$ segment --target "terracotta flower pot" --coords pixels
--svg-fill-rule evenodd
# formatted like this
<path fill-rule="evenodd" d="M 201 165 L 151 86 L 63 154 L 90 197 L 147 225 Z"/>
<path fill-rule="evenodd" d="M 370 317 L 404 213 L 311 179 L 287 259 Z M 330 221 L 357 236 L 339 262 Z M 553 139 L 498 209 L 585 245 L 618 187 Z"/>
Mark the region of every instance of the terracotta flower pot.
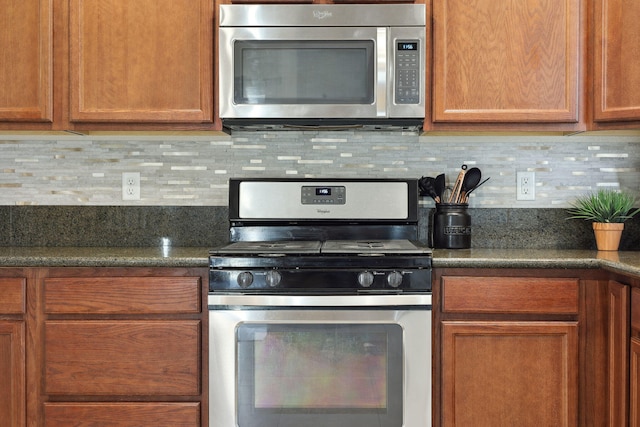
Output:
<path fill-rule="evenodd" d="M 592 223 L 598 251 L 616 251 L 618 250 L 621 237 L 624 227 L 624 223 Z"/>

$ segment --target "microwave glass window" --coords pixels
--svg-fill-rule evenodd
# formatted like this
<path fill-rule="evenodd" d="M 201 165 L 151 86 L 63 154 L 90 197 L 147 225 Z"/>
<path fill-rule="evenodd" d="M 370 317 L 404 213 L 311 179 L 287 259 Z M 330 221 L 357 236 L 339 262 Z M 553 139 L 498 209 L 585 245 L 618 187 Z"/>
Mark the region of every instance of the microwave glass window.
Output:
<path fill-rule="evenodd" d="M 375 69 L 374 41 L 369 40 L 354 41 L 236 41 L 234 46 L 235 64 L 235 75 L 239 76 L 234 83 L 234 96 L 236 104 L 370 104 L 374 101 L 375 93 L 374 81 Z"/>
<path fill-rule="evenodd" d="M 313 420 L 321 413 L 325 424 L 328 416 L 338 425 L 363 426 L 399 426 L 402 419 L 402 328 L 396 324 L 308 324 L 241 324 L 237 331 L 238 381 L 238 417 L 240 427 L 281 425 L 287 419 L 295 425 L 315 426 Z"/>

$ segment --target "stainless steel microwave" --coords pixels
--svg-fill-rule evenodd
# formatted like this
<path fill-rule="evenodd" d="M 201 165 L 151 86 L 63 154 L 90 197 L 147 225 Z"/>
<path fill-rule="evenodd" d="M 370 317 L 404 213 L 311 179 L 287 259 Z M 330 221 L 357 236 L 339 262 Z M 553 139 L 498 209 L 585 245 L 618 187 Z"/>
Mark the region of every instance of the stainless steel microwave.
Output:
<path fill-rule="evenodd" d="M 319 125 L 421 126 L 425 115 L 426 13 L 424 4 L 362 4 L 346 5 L 221 5 L 219 17 L 219 112 L 224 124 L 230 127 L 262 126 Z"/>

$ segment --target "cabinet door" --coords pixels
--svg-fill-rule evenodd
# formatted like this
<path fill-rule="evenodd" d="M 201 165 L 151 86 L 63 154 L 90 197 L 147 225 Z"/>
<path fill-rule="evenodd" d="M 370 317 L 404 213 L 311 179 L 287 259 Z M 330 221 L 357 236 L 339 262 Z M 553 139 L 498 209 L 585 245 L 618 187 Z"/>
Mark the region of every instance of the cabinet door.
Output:
<path fill-rule="evenodd" d="M 170 320 L 144 321 L 140 320 L 102 321 L 61 320 L 45 322 L 45 390 L 47 394 L 70 395 L 92 395 L 197 396 L 200 392 L 200 357 L 201 353 L 200 336 L 201 326 L 199 320 Z"/>
<path fill-rule="evenodd" d="M 212 73 L 213 3 L 209 0 L 70 0 L 70 62 L 71 122 L 212 122 Z"/>
<path fill-rule="evenodd" d="M 634 337 L 630 341 L 630 416 L 629 427 L 640 427 L 640 339 Z"/>
<path fill-rule="evenodd" d="M 610 281 L 608 285 L 608 370 L 609 383 L 608 388 L 609 420 L 609 426 L 623 426 L 627 425 L 628 410 L 629 350 L 630 309 L 629 287 L 618 282 Z"/>
<path fill-rule="evenodd" d="M 11 427 L 20 427 L 25 426 L 25 338 L 24 322 L 18 321 L 0 321 L 0 421 L 1 425 Z"/>
<path fill-rule="evenodd" d="M 594 121 L 613 121 L 640 120 L 640 27 L 638 23 L 640 19 L 640 2 L 631 0 L 595 0 L 594 15 L 595 36 L 594 57 Z"/>
<path fill-rule="evenodd" d="M 432 118 L 434 122 L 473 122 L 477 123 L 508 122 L 573 123 L 578 122 L 580 19 L 580 0 L 435 0 L 433 4 L 434 48 L 434 96 Z"/>
<path fill-rule="evenodd" d="M 476 427 L 515 426 L 573 426 L 577 425 L 578 379 L 578 322 L 446 321 L 442 325 L 442 397 L 443 401 L 442 426 L 472 426 Z"/>
<path fill-rule="evenodd" d="M 0 121 L 50 122 L 52 118 L 52 0 L 0 0 L 0 61 Z"/>

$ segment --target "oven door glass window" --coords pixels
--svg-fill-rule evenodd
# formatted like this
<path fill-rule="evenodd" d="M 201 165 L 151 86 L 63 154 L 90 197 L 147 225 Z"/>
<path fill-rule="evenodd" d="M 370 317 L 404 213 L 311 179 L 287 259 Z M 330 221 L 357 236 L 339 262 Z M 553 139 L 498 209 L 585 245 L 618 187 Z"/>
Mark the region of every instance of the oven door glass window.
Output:
<path fill-rule="evenodd" d="M 237 327 L 237 349 L 238 413 L 239 427 L 314 427 L 318 426 L 381 427 L 402 426 L 403 389 L 402 384 L 403 372 L 402 327 L 396 324 L 263 324 L 243 323 Z"/>
<path fill-rule="evenodd" d="M 370 40 L 340 41 L 302 41 L 266 40 L 264 41 L 236 41 L 234 45 L 234 74 L 236 78 L 234 85 L 234 100 L 236 104 L 373 104 L 375 95 L 375 65 L 374 42 Z"/>

